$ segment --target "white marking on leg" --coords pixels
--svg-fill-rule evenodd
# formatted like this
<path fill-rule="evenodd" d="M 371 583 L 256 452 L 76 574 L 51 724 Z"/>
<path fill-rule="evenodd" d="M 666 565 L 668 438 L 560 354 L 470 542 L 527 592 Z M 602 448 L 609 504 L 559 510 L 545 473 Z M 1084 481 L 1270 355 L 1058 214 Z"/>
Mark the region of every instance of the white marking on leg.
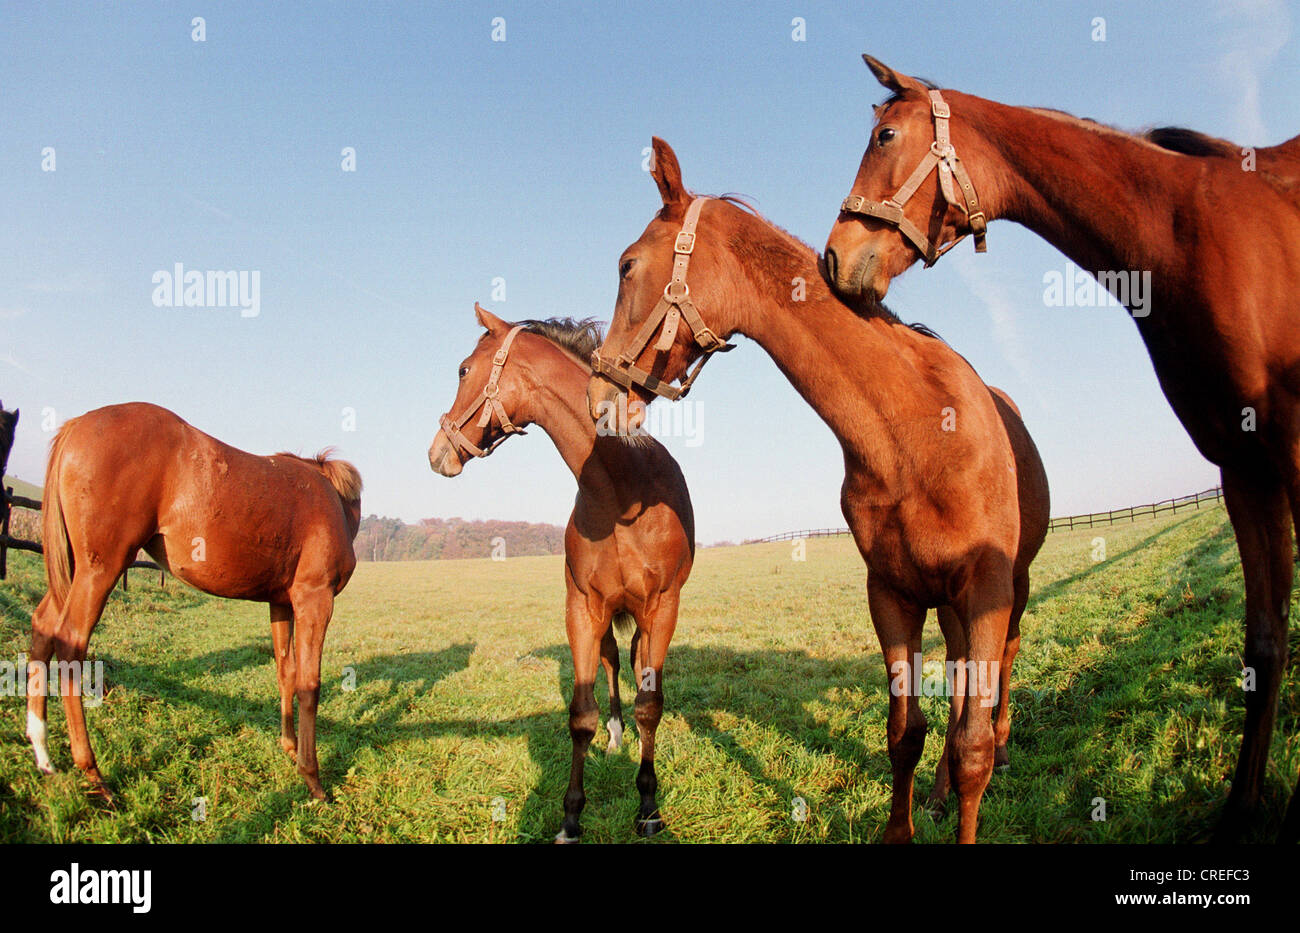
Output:
<path fill-rule="evenodd" d="M 612 752 L 616 751 L 620 748 L 624 731 L 622 722 L 616 718 L 611 716 L 607 722 L 607 727 L 610 737 L 607 751 Z"/>
<path fill-rule="evenodd" d="M 26 734 L 32 744 L 37 767 L 41 771 L 51 775 L 55 770 L 51 764 L 47 748 L 47 727 L 45 721 L 29 710 L 27 716 L 27 727 Z"/>

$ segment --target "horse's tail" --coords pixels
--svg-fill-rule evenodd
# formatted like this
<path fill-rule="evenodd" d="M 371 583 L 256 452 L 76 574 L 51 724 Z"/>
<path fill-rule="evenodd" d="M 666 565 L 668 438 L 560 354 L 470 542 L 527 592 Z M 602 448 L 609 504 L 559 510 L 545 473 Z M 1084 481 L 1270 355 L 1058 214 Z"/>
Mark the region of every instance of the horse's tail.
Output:
<path fill-rule="evenodd" d="M 52 443 L 48 461 L 42 500 L 42 542 L 45 559 L 48 590 L 56 607 L 62 607 L 71 586 L 74 563 L 62 504 L 59 491 L 64 447 L 68 434 L 69 422 L 62 427 Z"/>
<path fill-rule="evenodd" d="M 328 459 L 329 451 L 323 451 L 316 456 L 321 470 L 339 495 L 345 502 L 354 502 L 359 501 L 363 486 L 362 480 L 358 470 L 348 461 Z"/>
<path fill-rule="evenodd" d="M 614 632 L 616 637 L 622 639 L 630 636 L 636 626 L 635 619 L 631 613 L 625 610 L 616 611 L 611 619 Z"/>
<path fill-rule="evenodd" d="M 350 463 L 346 461 L 331 459 L 334 448 L 328 447 L 318 452 L 314 457 L 304 457 L 287 452 L 279 452 L 276 456 L 289 457 L 314 466 L 320 470 L 344 502 L 359 502 L 363 486 L 359 471 Z"/>

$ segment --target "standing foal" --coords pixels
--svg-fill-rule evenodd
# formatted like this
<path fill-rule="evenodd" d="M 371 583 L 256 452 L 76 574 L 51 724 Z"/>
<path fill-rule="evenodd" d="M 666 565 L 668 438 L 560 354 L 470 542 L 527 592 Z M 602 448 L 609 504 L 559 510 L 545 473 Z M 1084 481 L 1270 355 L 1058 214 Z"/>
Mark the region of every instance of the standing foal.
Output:
<path fill-rule="evenodd" d="M 443 476 L 456 477 L 469 456 L 485 457 L 510 434 L 535 423 L 547 432 L 578 482 L 578 492 L 565 534 L 566 629 L 573 658 L 575 684 L 570 710 L 572 760 L 563 827 L 555 841 L 578 842 L 583 805 L 583 764 L 599 722 L 594 690 L 598 664 L 603 663 L 610 688 L 609 752 L 619 748 L 623 727 L 617 679 L 619 667 L 615 630 L 630 615 L 635 623 L 630 652 L 637 684 L 635 715 L 640 737 L 641 762 L 636 782 L 641 797 L 635 830 L 647 837 L 664 827 L 656 802 L 655 733 L 663 711 L 663 666 L 677 620 L 680 590 L 690 574 L 694 553 L 693 510 L 681 469 L 664 447 L 646 434 L 629 438 L 598 430 L 587 413 L 585 392 L 591 373 L 586 361 L 601 339 L 593 323 L 556 320 L 509 324 L 476 305 L 476 319 L 487 330 L 459 370 L 459 389 L 451 411 L 461 415 L 446 415 L 428 453 L 431 467 Z"/>

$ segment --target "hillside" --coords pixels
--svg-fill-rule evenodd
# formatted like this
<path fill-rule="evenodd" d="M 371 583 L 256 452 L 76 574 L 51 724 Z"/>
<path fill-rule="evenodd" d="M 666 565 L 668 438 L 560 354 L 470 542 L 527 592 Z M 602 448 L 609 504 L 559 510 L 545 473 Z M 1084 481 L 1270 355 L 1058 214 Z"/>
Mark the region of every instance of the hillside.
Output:
<path fill-rule="evenodd" d="M 354 547 L 360 561 L 375 561 L 481 558 L 492 556 L 495 550 L 504 557 L 549 555 L 563 553 L 564 528 L 556 525 L 497 520 L 425 519 L 414 525 L 409 525 L 397 519 L 371 515 L 363 518 Z"/>

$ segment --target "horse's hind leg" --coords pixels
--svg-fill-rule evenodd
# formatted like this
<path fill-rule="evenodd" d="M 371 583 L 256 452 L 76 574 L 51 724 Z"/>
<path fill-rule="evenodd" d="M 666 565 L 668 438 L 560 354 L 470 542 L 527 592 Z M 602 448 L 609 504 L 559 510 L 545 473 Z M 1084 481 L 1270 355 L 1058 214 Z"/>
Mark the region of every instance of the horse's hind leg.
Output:
<path fill-rule="evenodd" d="M 636 619 L 641 635 L 637 642 L 633 665 L 638 688 L 635 701 L 635 714 L 640 742 L 641 761 L 636 780 L 640 801 L 635 831 L 643 837 L 653 836 L 665 827 L 657 805 L 657 777 L 654 765 L 656 733 L 662 715 L 664 700 L 663 669 L 668 648 L 676 627 L 679 603 L 678 590 L 661 593 L 653 611 Z"/>
<path fill-rule="evenodd" d="M 128 561 L 124 559 L 119 562 L 86 567 L 78 564 L 54 638 L 55 651 L 70 673 L 66 680 L 62 675 L 64 669 L 61 664 L 59 687 L 62 697 L 74 762 L 90 782 L 94 794 L 111 803 L 113 798 L 99 771 L 86 726 L 81 689 L 89 640 L 119 575 Z"/>
<path fill-rule="evenodd" d="M 270 604 L 270 622 L 281 704 L 281 732 L 280 743 L 285 752 L 292 758 L 296 759 L 297 743 L 294 721 L 294 696 L 296 688 L 296 661 L 293 646 L 294 619 L 292 607 L 287 605 Z"/>
<path fill-rule="evenodd" d="M 995 747 L 994 767 L 999 770 L 1006 770 L 1011 766 L 1007 745 L 1009 740 L 1011 696 L 1010 682 L 1012 667 L 1020 645 L 1020 621 L 1027 604 L 1029 592 L 1029 577 L 1027 571 L 1014 578 L 1014 600 L 1008 626 L 1007 638 L 999 671 L 999 691 L 994 726 Z"/>
<path fill-rule="evenodd" d="M 620 666 L 617 641 L 613 626 L 606 628 L 601 644 L 601 661 L 607 677 L 610 707 L 606 725 L 609 733 L 609 740 L 606 751 L 610 753 L 618 751 L 621 746 L 624 729 L 618 679 Z"/>
<path fill-rule="evenodd" d="M 316 722 L 321 680 L 321 659 L 325 635 L 332 613 L 334 597 L 331 588 L 316 587 L 291 591 L 292 613 L 294 617 L 295 667 L 295 684 L 301 728 L 297 737 L 297 768 L 315 799 L 326 800 L 326 793 L 320 780 L 316 746 Z"/>
<path fill-rule="evenodd" d="M 585 596 L 569 581 L 566 606 L 566 629 L 574 666 L 574 688 L 569 710 L 569 728 L 572 746 L 570 780 L 564 799 L 564 820 L 562 828 L 554 840 L 558 843 L 576 843 L 581 835 L 580 816 L 585 805 L 584 774 L 585 758 L 599 722 L 594 686 L 604 636 L 588 606 Z"/>
<path fill-rule="evenodd" d="M 943 748 L 936 770 L 933 787 L 927 801 L 927 808 L 935 812 L 936 818 L 942 815 L 950 789 L 949 756 L 949 744 L 963 708 L 965 689 L 965 666 L 959 662 L 967 655 L 964 630 L 954 610 L 949 606 L 942 606 L 937 609 L 938 621 L 945 641 L 946 655 L 946 670 L 953 672 L 953 682 L 950 686 L 950 708 Z"/>
<path fill-rule="evenodd" d="M 48 731 L 46 721 L 48 665 L 54 651 L 54 639 L 60 614 L 53 604 L 53 596 L 47 593 L 38 606 L 32 617 L 32 640 L 27 673 L 27 716 L 26 735 L 32 745 L 37 767 L 40 771 L 49 774 L 55 771 L 50 759 L 47 746 Z"/>
<path fill-rule="evenodd" d="M 927 722 L 917 696 L 913 695 L 913 665 L 921 650 L 921 638 L 926 609 L 911 603 L 868 574 L 868 595 L 871 618 L 880 643 L 890 685 L 889 708 L 887 722 L 887 741 L 892 773 L 892 794 L 890 814 L 883 838 L 885 843 L 906 843 L 911 841 L 914 831 L 911 811 L 914 771 L 923 751 Z"/>

